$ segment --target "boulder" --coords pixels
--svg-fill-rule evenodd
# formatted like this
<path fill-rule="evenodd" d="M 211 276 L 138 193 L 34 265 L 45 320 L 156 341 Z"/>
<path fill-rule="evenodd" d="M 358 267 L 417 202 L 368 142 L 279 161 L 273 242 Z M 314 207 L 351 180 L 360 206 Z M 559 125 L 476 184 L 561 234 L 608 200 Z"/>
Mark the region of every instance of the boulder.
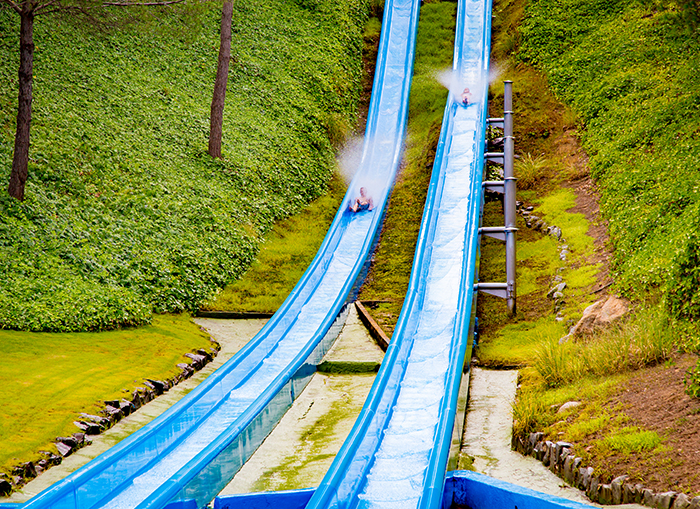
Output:
<path fill-rule="evenodd" d="M 547 298 L 553 299 L 555 294 L 559 292 L 563 295 L 563 291 L 566 287 L 566 283 L 562 281 L 556 285 L 551 288 L 550 289 L 547 294 Z"/>
<path fill-rule="evenodd" d="M 573 408 L 575 408 L 581 405 L 583 403 L 576 401 L 568 401 L 560 406 L 557 411 L 557 413 L 563 413 Z"/>
<path fill-rule="evenodd" d="M 602 299 L 596 302 L 585 309 L 582 317 L 569 333 L 573 337 L 583 337 L 608 326 L 612 323 L 618 320 L 629 311 L 629 301 L 619 298 L 611 296 L 606 299 Z"/>
<path fill-rule="evenodd" d="M 115 423 L 122 419 L 124 415 L 120 408 L 109 405 L 107 405 L 104 411 L 111 422 Z"/>
<path fill-rule="evenodd" d="M 192 367 L 196 370 L 198 370 L 202 368 L 206 363 L 206 357 L 203 356 L 198 354 L 190 353 L 185 353 L 184 356 L 189 358 L 192 359 Z"/>
<path fill-rule="evenodd" d="M 627 504 L 638 503 L 638 499 L 639 491 L 637 486 L 629 483 L 623 484 L 622 497 L 622 503 Z"/>
<path fill-rule="evenodd" d="M 650 507 L 655 507 L 655 496 L 652 490 L 648 488 L 642 489 L 641 504 Z"/>
<path fill-rule="evenodd" d="M 623 499 L 623 487 L 624 481 L 628 478 L 627 474 L 614 478 L 611 483 L 612 497 L 612 504 L 617 505 L 621 504 Z"/>
<path fill-rule="evenodd" d="M 667 491 L 669 492 L 660 493 L 656 495 L 656 502 L 655 507 L 658 509 L 670 509 L 673 503 L 677 493 L 672 491 Z"/>
<path fill-rule="evenodd" d="M 549 234 L 550 235 L 554 237 L 558 240 L 560 240 L 562 236 L 562 232 L 560 228 L 556 226 L 551 226 L 548 232 Z"/>
<path fill-rule="evenodd" d="M 602 505 L 612 505 L 613 503 L 612 487 L 608 484 L 601 484 L 599 488 L 597 502 Z"/>
<path fill-rule="evenodd" d="M 700 509 L 700 496 L 696 496 L 690 500 L 690 504 L 689 507 L 691 509 Z"/>
<path fill-rule="evenodd" d="M 31 479 L 36 477 L 37 474 L 34 463 L 30 461 L 14 467 L 12 473 L 15 475 L 20 477 L 24 479 Z"/>
<path fill-rule="evenodd" d="M 131 402 L 127 400 L 123 399 L 119 402 L 119 408 L 122 412 L 124 416 L 130 415 L 133 411 L 137 410 Z"/>
<path fill-rule="evenodd" d="M 78 421 L 73 421 L 74 425 L 75 425 L 85 433 L 89 435 L 96 435 L 101 433 L 102 427 L 98 424 L 94 422 Z"/>
<path fill-rule="evenodd" d="M 72 448 L 74 448 L 78 446 L 78 442 L 77 442 L 75 437 L 71 436 L 69 437 L 57 437 L 56 440 L 58 443 L 62 443 Z"/>
<path fill-rule="evenodd" d="M 672 509 L 687 509 L 690 505 L 690 500 L 687 495 L 683 493 L 679 493 L 676 497 L 672 505 Z"/>

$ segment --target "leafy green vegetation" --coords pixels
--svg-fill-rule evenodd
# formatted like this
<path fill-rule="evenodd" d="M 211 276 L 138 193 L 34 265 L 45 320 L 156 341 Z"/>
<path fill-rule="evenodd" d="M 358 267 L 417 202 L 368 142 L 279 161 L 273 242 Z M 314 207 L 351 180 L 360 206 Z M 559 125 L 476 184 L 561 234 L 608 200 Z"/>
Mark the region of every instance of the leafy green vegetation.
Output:
<path fill-rule="evenodd" d="M 373 308 L 372 314 L 389 337 L 397 321 L 408 285 L 419 228 L 431 173 L 433 159 L 439 136 L 447 91 L 435 78 L 436 74 L 450 66 L 453 54 L 455 3 L 447 1 L 425 2 L 421 7 L 409 109 L 408 131 L 403 166 L 391 196 L 380 240 L 370 273 L 361 290 L 360 299 L 385 301 Z"/>
<path fill-rule="evenodd" d="M 266 235 L 258 255 L 246 273 L 238 280 L 224 289 L 213 302 L 205 304 L 201 309 L 210 310 L 230 310 L 242 312 L 265 312 L 274 313 L 279 307 L 312 261 L 343 199 L 345 187 L 337 174 L 331 181 L 329 192 L 313 202 L 300 213 L 275 224 L 270 233 Z"/>
<path fill-rule="evenodd" d="M 628 454 L 635 452 L 649 451 L 658 447 L 662 441 L 661 437 L 654 431 L 645 431 L 641 430 L 637 427 L 627 427 L 620 430 L 616 433 L 605 437 L 600 446 L 608 448 L 614 451 L 622 452 Z"/>
<path fill-rule="evenodd" d="M 690 396 L 700 398 L 700 359 L 695 367 L 688 370 L 684 379 L 685 392 Z"/>
<path fill-rule="evenodd" d="M 224 161 L 212 160 L 206 155 L 210 95 L 216 68 L 219 14 L 214 3 L 203 14 L 202 28 L 184 36 L 177 10 L 160 13 L 158 30 L 129 24 L 117 33 L 93 31 L 60 18 L 38 18 L 35 30 L 36 45 L 34 114 L 30 171 L 25 202 L 0 197 L 0 328 L 63 331 L 99 330 L 146 323 L 153 313 L 193 310 L 245 270 L 255 256 L 262 236 L 275 221 L 295 212 L 325 191 L 334 166 L 334 146 L 354 124 L 360 92 L 362 31 L 369 7 L 365 0 L 295 2 L 254 0 L 235 4 L 233 53 L 224 124 Z M 18 18 L 11 9 L 0 10 L 0 180 L 6 183 L 12 155 L 18 59 L 15 42 L 4 34 L 18 34 Z"/>
<path fill-rule="evenodd" d="M 129 397 L 135 388 L 142 385 L 144 378 L 165 379 L 180 373 L 175 364 L 187 361 L 183 354 L 199 348 L 207 349 L 212 345 L 207 336 L 192 322 L 187 314 L 155 316 L 151 325 L 132 330 L 77 333 L 43 333 L 8 331 L 0 331 L 0 357 L 2 361 L 0 372 L 0 401 L 3 411 L 0 421 L 0 434 L 3 438 L 0 454 L 0 470 L 6 470 L 19 463 L 39 459 L 38 450 L 55 450 L 52 443 L 57 436 L 65 436 L 79 431 L 72 423 L 81 412 L 95 413 L 104 407 L 103 401 Z"/>
<path fill-rule="evenodd" d="M 586 127 L 582 134 L 583 145 L 590 156 L 590 167 L 601 188 L 601 210 L 609 220 L 611 238 L 615 249 L 615 269 L 618 288 L 631 296 L 641 296 L 656 289 L 666 296 L 669 309 L 678 317 L 694 319 L 700 316 L 700 273 L 697 269 L 697 236 L 700 214 L 700 118 L 697 114 L 700 97 L 699 75 L 700 63 L 700 38 L 688 35 L 684 12 L 671 3 L 628 0 L 618 2 L 570 0 L 561 1 L 535 0 L 528 3 L 520 33 L 522 44 L 517 53 L 521 60 L 536 65 L 546 73 L 553 90 L 579 114 Z"/>

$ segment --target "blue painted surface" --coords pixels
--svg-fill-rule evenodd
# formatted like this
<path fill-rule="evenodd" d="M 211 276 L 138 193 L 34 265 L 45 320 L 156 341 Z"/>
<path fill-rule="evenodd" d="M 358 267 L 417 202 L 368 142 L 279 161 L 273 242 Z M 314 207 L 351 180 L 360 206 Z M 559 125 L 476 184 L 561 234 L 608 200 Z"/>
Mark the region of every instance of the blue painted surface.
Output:
<path fill-rule="evenodd" d="M 265 492 L 233 495 L 229 496 L 217 497 L 214 502 L 214 509 L 304 509 L 315 490 L 314 488 L 307 488 L 309 489 L 272 492 Z"/>
<path fill-rule="evenodd" d="M 469 471 L 456 471 L 448 474 L 445 489 L 445 497 L 442 505 L 446 509 L 456 504 L 474 509 L 523 509 L 592 509 L 592 506 L 539 492 L 480 474 Z"/>
<path fill-rule="evenodd" d="M 441 507 L 445 509 L 460 505 L 472 509 L 541 509 L 592 509 L 592 506 L 549 495 L 470 471 L 456 471 L 447 473 L 444 489 L 441 495 Z M 213 509 L 303 509 L 315 491 L 312 487 L 305 490 L 254 493 L 216 497 Z"/>
<path fill-rule="evenodd" d="M 311 509 L 369 507 L 396 508 L 436 508 L 441 505 L 448 457 L 462 371 L 471 342 L 469 333 L 478 242 L 485 131 L 486 125 L 491 5 L 490 0 L 466 0 L 458 4 L 454 67 L 454 89 L 448 99 L 406 299 L 381 369 L 356 424 L 307 507 Z M 466 108 L 455 97 L 467 86 L 471 89 L 472 103 Z"/>
<path fill-rule="evenodd" d="M 204 507 L 226 484 L 262 441 L 305 386 L 342 324 L 338 320 L 377 236 L 387 198 L 399 165 L 406 120 L 414 51 L 418 0 L 387 0 L 361 163 L 344 200 L 314 260 L 288 298 L 266 325 L 241 351 L 185 398 L 154 421 L 77 471 L 22 505 L 25 509 L 162 508 L 177 502 Z M 375 204 L 374 211 L 357 214 L 348 213 L 347 206 L 358 194 L 361 186 L 367 188 Z"/>

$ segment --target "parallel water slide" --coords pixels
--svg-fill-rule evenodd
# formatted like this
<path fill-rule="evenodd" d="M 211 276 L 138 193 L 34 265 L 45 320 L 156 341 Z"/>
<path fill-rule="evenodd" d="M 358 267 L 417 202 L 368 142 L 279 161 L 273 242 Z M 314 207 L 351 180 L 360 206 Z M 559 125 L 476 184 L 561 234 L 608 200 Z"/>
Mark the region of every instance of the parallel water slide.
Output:
<path fill-rule="evenodd" d="M 111 509 L 200 508 L 208 504 L 227 483 L 264 439 L 308 382 L 344 322 L 344 312 L 356 282 L 360 279 L 380 226 L 384 207 L 399 164 L 406 122 L 420 0 L 387 0 L 361 163 L 345 198 L 316 257 L 284 304 L 249 344 L 185 398 L 151 423 L 83 467 L 22 505 L 22 509 Z M 375 209 L 354 214 L 347 211 L 347 205 L 357 194 L 361 185 L 369 190 L 374 201 Z"/>
<path fill-rule="evenodd" d="M 491 9 L 491 0 L 459 0 L 456 28 L 453 87 L 446 108 L 407 295 L 387 353 L 359 418 L 328 472 L 308 503 L 307 509 L 336 508 L 437 508 L 442 506 L 445 478 L 465 357 L 470 345 L 470 327 L 478 250 L 478 232 L 482 202 L 482 182 L 487 104 Z M 471 89 L 473 96 L 468 107 L 456 102 L 455 96 L 466 86 Z"/>

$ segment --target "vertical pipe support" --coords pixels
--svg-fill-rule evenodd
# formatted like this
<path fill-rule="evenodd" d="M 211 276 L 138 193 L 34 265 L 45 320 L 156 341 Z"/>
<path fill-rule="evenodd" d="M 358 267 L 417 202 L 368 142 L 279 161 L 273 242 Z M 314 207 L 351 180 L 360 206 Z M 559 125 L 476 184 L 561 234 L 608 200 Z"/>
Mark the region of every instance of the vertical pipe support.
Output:
<path fill-rule="evenodd" d="M 514 175 L 514 147 L 513 126 L 512 81 L 508 80 L 504 82 L 504 202 L 505 224 L 506 260 L 507 308 L 513 316 L 516 312 L 516 245 L 515 241 L 516 221 L 516 179 Z"/>

